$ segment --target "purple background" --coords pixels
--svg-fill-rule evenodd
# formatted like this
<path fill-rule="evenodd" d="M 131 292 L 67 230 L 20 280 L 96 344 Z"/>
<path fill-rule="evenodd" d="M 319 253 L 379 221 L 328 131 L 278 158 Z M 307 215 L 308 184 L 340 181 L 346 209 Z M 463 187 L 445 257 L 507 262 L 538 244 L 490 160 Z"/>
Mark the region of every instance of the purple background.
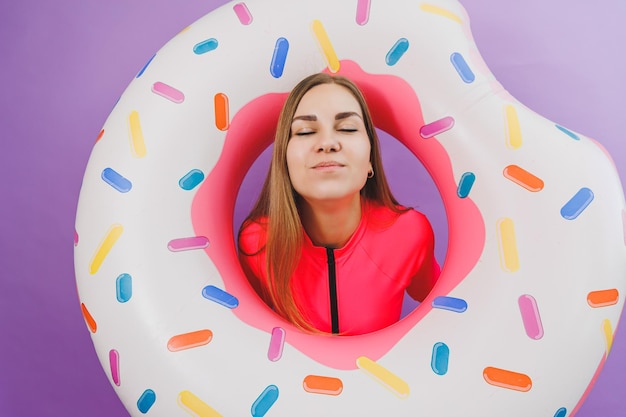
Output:
<path fill-rule="evenodd" d="M 117 99 L 144 63 L 168 40 L 187 25 L 222 4 L 224 0 L 60 0 L 19 0 L 0 3 L 0 172 L 1 183 L 0 290 L 0 415 L 9 417 L 34 416 L 127 416 L 100 366 L 80 311 L 73 272 L 73 245 L 74 217 L 82 177 L 94 140 Z M 626 1 L 610 0 L 595 3 L 579 0 L 462 0 L 471 18 L 473 32 L 483 56 L 501 83 L 524 104 L 555 122 L 599 140 L 612 155 L 618 167 L 622 182 L 626 184 L 626 145 L 623 136 L 626 61 L 623 44 L 626 39 Z M 617 331 L 614 347 L 603 372 L 577 417 L 626 416 L 626 334 L 623 323 Z M 446 227 L 433 220 L 436 228 Z M 398 176 L 390 166 L 390 176 Z"/>

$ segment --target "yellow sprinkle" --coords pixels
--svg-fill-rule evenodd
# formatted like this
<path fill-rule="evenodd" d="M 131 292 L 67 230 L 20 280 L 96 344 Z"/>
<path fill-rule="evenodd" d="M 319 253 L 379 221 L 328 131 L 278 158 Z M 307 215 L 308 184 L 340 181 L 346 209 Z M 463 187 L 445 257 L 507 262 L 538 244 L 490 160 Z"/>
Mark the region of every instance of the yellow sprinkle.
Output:
<path fill-rule="evenodd" d="M 517 112 L 514 106 L 509 104 L 505 106 L 506 131 L 507 137 L 507 146 L 513 149 L 519 149 L 522 145 L 522 137 L 520 124 Z"/>
<path fill-rule="evenodd" d="M 431 4 L 427 4 L 423 3 L 425 4 L 421 4 L 420 9 L 425 12 L 436 14 L 453 20 L 459 23 L 463 23 L 461 18 L 455 14 L 446 9 Z"/>
<path fill-rule="evenodd" d="M 612 347 L 614 336 L 613 329 L 610 320 L 606 319 L 604 319 L 602 325 L 602 329 L 605 336 L 607 348 L 607 355 L 609 354 Z"/>
<path fill-rule="evenodd" d="M 134 156 L 138 158 L 142 158 L 146 156 L 146 148 L 143 134 L 140 122 L 139 115 L 137 111 L 133 110 L 129 116 L 130 137 L 131 143 L 131 150 Z"/>
<path fill-rule="evenodd" d="M 188 413 L 194 416 L 201 417 L 222 417 L 222 415 L 216 411 L 211 407 L 204 402 L 195 395 L 189 391 L 183 391 L 179 393 L 178 402 L 181 408 L 185 409 Z"/>
<path fill-rule="evenodd" d="M 95 274 L 99 269 L 102 263 L 118 239 L 121 235 L 123 231 L 123 226 L 119 224 L 114 224 L 108 229 L 107 233 L 97 249 L 91 262 L 89 270 L 90 274 Z"/>
<path fill-rule="evenodd" d="M 318 20 L 314 20 L 312 23 L 312 30 L 315 36 L 321 51 L 324 57 L 328 67 L 331 72 L 334 73 L 338 72 L 340 67 L 340 62 L 336 54 L 332 44 L 322 23 Z"/>
<path fill-rule="evenodd" d="M 499 239 L 500 246 L 501 266 L 504 271 L 511 272 L 516 272 L 519 268 L 519 259 L 516 241 L 516 237 L 513 220 L 509 218 L 503 218 L 498 221 L 497 226 L 499 233 L 500 241 Z"/>
<path fill-rule="evenodd" d="M 409 386 L 406 382 L 390 371 L 372 360 L 364 356 L 360 356 L 356 362 L 358 368 L 359 368 L 370 376 L 375 380 L 387 388 L 398 397 L 403 399 L 408 397 L 410 390 Z"/>

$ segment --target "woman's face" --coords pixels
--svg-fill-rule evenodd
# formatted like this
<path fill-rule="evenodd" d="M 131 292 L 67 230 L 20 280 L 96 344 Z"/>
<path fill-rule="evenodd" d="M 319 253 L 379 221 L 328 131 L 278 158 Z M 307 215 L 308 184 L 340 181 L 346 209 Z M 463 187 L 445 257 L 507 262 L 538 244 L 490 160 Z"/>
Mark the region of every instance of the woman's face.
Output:
<path fill-rule="evenodd" d="M 372 168 L 370 161 L 371 146 L 365 127 L 361 110 L 357 100 L 347 88 L 336 84 L 322 84 L 312 88 L 304 95 L 295 112 L 291 127 L 291 132 L 286 154 L 289 175 L 294 189 L 308 202 L 348 199 L 357 198 L 367 179 L 368 173 Z"/>

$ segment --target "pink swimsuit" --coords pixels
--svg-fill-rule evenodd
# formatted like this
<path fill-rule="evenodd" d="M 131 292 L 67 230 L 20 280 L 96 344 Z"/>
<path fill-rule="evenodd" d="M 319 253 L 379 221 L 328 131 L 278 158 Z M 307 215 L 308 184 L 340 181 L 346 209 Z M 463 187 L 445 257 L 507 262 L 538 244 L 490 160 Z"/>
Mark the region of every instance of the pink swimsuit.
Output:
<path fill-rule="evenodd" d="M 291 286 L 296 304 L 307 319 L 313 326 L 323 332 L 353 335 L 372 332 L 399 321 L 405 289 L 413 299 L 421 301 L 432 288 L 439 275 L 439 267 L 433 255 L 434 237 L 431 225 L 423 214 L 413 210 L 398 214 L 387 208 L 367 204 L 364 208 L 360 224 L 345 246 L 337 249 L 314 246 L 305 232 L 301 258 L 291 279 Z M 240 254 L 243 269 L 254 288 L 261 294 L 266 293 L 267 281 L 264 250 L 255 255 L 251 256 Z M 245 253 L 256 253 L 265 243 L 265 229 L 263 225 L 253 222 L 240 234 L 240 246 Z"/>

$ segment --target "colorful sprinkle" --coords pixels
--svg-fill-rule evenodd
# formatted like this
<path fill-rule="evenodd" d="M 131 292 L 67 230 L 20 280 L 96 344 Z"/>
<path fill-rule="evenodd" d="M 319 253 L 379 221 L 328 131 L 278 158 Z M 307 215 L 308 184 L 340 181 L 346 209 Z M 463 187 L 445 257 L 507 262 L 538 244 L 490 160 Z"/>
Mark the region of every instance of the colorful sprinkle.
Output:
<path fill-rule="evenodd" d="M 602 290 L 590 292 L 587 297 L 587 301 L 590 306 L 594 308 L 606 307 L 617 304 L 619 300 L 619 291 L 616 289 L 609 289 L 605 290 Z"/>
<path fill-rule="evenodd" d="M 524 326 L 526 333 L 531 339 L 538 340 L 542 338 L 544 334 L 544 331 L 536 300 L 533 296 L 527 294 L 519 297 L 518 302 Z"/>
<path fill-rule="evenodd" d="M 193 189 L 197 186 L 203 181 L 205 177 L 202 171 L 198 169 L 192 169 L 179 180 L 179 186 L 184 190 L 188 191 Z"/>
<path fill-rule="evenodd" d="M 606 319 L 602 321 L 602 331 L 605 337 L 607 355 L 611 350 L 614 338 L 614 332 L 610 320 Z"/>
<path fill-rule="evenodd" d="M 95 253 L 90 264 L 89 272 L 93 275 L 93 274 L 97 273 L 103 262 L 123 232 L 123 226 L 119 224 L 115 224 L 110 227 Z"/>
<path fill-rule="evenodd" d="M 124 193 L 129 192 L 132 188 L 132 183 L 126 178 L 111 168 L 106 168 L 102 171 L 101 176 L 102 180 L 103 180 L 112 187 L 119 192 Z"/>
<path fill-rule="evenodd" d="M 475 80 L 475 76 L 465 59 L 460 53 L 456 52 L 452 53 L 450 59 L 455 69 L 461 78 L 465 83 L 471 83 Z"/>
<path fill-rule="evenodd" d="M 557 124 L 555 127 L 568 136 L 573 139 L 579 141 L 580 139 L 580 137 L 575 133 L 566 128 L 561 126 Z"/>
<path fill-rule="evenodd" d="M 458 313 L 462 313 L 466 311 L 468 307 L 467 303 L 465 300 L 457 298 L 445 296 L 437 296 L 432 302 L 432 307 L 444 310 L 446 310 Z"/>
<path fill-rule="evenodd" d="M 442 133 L 449 130 L 453 127 L 455 122 L 454 118 L 449 116 L 438 120 L 422 126 L 420 130 L 420 134 L 422 138 L 427 139 Z"/>
<path fill-rule="evenodd" d="M 155 82 L 152 86 L 152 92 L 173 102 L 177 104 L 184 103 L 185 97 L 183 93 L 175 88 L 162 82 Z"/>
<path fill-rule="evenodd" d="M 193 48 L 193 52 L 198 55 L 204 54 L 214 50 L 218 47 L 218 42 L 215 38 L 211 38 L 206 40 L 205 40 L 196 44 Z"/>
<path fill-rule="evenodd" d="M 337 56 L 333 46 L 322 23 L 318 20 L 314 20 L 312 23 L 312 30 L 315 37 L 319 46 L 328 68 L 330 72 L 335 73 L 339 71 L 340 66 L 340 62 Z"/>
<path fill-rule="evenodd" d="M 146 414 L 154 404 L 156 401 L 156 395 L 154 391 L 150 389 L 146 389 L 141 395 L 137 402 L 137 406 L 139 410 L 142 414 Z"/>
<path fill-rule="evenodd" d="M 234 4 L 233 9 L 240 21 L 242 25 L 249 25 L 252 23 L 253 19 L 252 15 L 244 2 Z"/>
<path fill-rule="evenodd" d="M 356 19 L 356 23 L 361 26 L 366 25 L 369 20 L 371 0 L 358 0 L 357 2 Z"/>
<path fill-rule="evenodd" d="M 528 392 L 532 387 L 532 381 L 527 375 L 502 369 L 491 367 L 486 367 L 483 372 L 483 377 L 488 384 L 502 388 L 505 388 L 517 391 Z"/>
<path fill-rule="evenodd" d="M 567 413 L 567 409 L 565 408 L 561 408 L 557 410 L 554 416 L 555 417 L 566 417 Z"/>
<path fill-rule="evenodd" d="M 277 327 L 272 328 L 271 337 L 268 350 L 268 359 L 273 362 L 278 361 L 282 356 L 286 335 L 286 331 L 282 328 Z"/>
<path fill-rule="evenodd" d="M 132 276 L 126 273 L 123 273 L 118 276 L 116 280 L 116 293 L 117 301 L 121 303 L 126 303 L 131 299 L 132 295 Z"/>
<path fill-rule="evenodd" d="M 190 391 L 183 391 L 179 393 L 178 399 L 178 403 L 180 407 L 196 416 L 207 417 L 222 417 L 222 415 L 203 401 Z"/>
<path fill-rule="evenodd" d="M 194 348 L 208 344 L 212 340 L 213 334 L 210 330 L 206 329 L 205 330 L 201 330 L 177 335 L 170 338 L 167 344 L 168 350 L 172 352 L 177 352 L 183 350 Z"/>
<path fill-rule="evenodd" d="M 96 141 L 96 143 L 100 141 L 104 135 L 105 131 L 105 129 L 101 129 L 101 130 L 96 138 L 95 143 Z"/>
<path fill-rule="evenodd" d="M 499 244 L 501 263 L 502 269 L 507 272 L 515 272 L 520 268 L 514 224 L 513 220 L 509 218 L 503 218 L 498 221 L 497 226 L 500 239 L 499 240 Z"/>
<path fill-rule="evenodd" d="M 280 78 L 283 74 L 285 64 L 289 48 L 289 43 L 286 38 L 280 37 L 276 42 L 270 66 L 270 71 L 271 75 L 275 78 Z"/>
<path fill-rule="evenodd" d="M 474 173 L 470 172 L 465 172 L 461 177 L 457 189 L 457 194 L 459 198 L 465 198 L 469 196 L 470 192 L 473 187 L 476 178 Z"/>
<path fill-rule="evenodd" d="M 236 297 L 221 289 L 211 285 L 204 287 L 202 293 L 203 297 L 216 303 L 228 308 L 233 309 L 239 305 L 239 301 Z"/>
<path fill-rule="evenodd" d="M 219 93 L 214 96 L 215 125 L 218 129 L 222 131 L 228 130 L 229 126 L 229 100 L 227 96 L 223 93 Z"/>
<path fill-rule="evenodd" d="M 141 77 L 148 67 L 153 60 L 155 58 L 156 54 L 149 59 L 136 76 L 135 78 L 137 78 Z"/>
<path fill-rule="evenodd" d="M 96 322 L 84 304 L 85 303 L 81 303 L 81 311 L 87 325 L 89 329 L 92 333 L 96 333 L 97 329 L 97 324 Z"/>
<path fill-rule="evenodd" d="M 409 41 L 405 38 L 400 38 L 389 51 L 386 56 L 385 61 L 388 66 L 392 66 L 396 64 L 400 59 L 407 51 L 409 47 Z"/>
<path fill-rule="evenodd" d="M 519 149 L 522 145 L 522 139 L 521 128 L 516 108 L 512 105 L 509 104 L 504 106 L 506 128 L 507 146 L 512 149 Z"/>
<path fill-rule="evenodd" d="M 145 157 L 147 152 L 140 120 L 138 111 L 132 111 L 129 115 L 129 124 L 131 147 L 131 151 L 133 156 L 139 158 Z"/>
<path fill-rule="evenodd" d="M 120 386 L 121 383 L 120 378 L 119 353 L 117 350 L 112 349 L 109 353 L 109 361 L 111 374 L 113 382 L 116 386 Z"/>
<path fill-rule="evenodd" d="M 520 186 L 532 192 L 536 192 L 541 191 L 544 187 L 544 181 L 527 171 L 520 167 L 516 165 L 509 165 L 504 169 L 503 173 L 504 177 L 510 180 Z"/>
<path fill-rule="evenodd" d="M 434 373 L 438 375 L 444 375 L 448 372 L 449 356 L 449 347 L 445 343 L 439 342 L 434 344 L 432 352 L 431 361 L 431 367 Z"/>
<path fill-rule="evenodd" d="M 462 23 L 462 19 L 455 14 L 446 9 L 434 5 L 428 4 L 420 4 L 420 8 L 422 11 L 442 16 L 453 20 L 459 23 Z"/>
<path fill-rule="evenodd" d="M 262 417 L 266 415 L 266 414 L 278 399 L 279 393 L 278 387 L 274 385 L 268 385 L 255 401 L 252 405 L 251 409 L 251 413 L 252 417 Z"/>
<path fill-rule="evenodd" d="M 409 386 L 406 382 L 390 371 L 374 361 L 364 356 L 357 358 L 356 364 L 358 368 L 362 370 L 376 381 L 388 389 L 394 394 L 400 398 L 404 398 L 408 397 L 410 390 Z"/>
<path fill-rule="evenodd" d="M 588 188 L 581 188 L 562 208 L 560 212 L 562 217 L 567 220 L 573 220 L 577 218 L 589 205 L 593 201 L 594 197 L 594 193 Z"/>
<path fill-rule="evenodd" d="M 341 379 L 332 377 L 313 375 L 307 375 L 303 381 L 303 387 L 306 392 L 317 394 L 336 396 L 340 395 L 343 390 L 343 383 Z"/>
<path fill-rule="evenodd" d="M 74 240 L 74 246 L 76 247 L 78 245 L 79 241 L 79 236 L 77 231 L 75 229 L 74 232 L 74 237 L 73 242 Z"/>
<path fill-rule="evenodd" d="M 185 251 L 188 250 L 203 249 L 209 246 L 209 242 L 207 238 L 203 236 L 198 236 L 194 237 L 191 237 L 175 239 L 171 240 L 168 244 L 168 249 L 173 252 Z"/>

